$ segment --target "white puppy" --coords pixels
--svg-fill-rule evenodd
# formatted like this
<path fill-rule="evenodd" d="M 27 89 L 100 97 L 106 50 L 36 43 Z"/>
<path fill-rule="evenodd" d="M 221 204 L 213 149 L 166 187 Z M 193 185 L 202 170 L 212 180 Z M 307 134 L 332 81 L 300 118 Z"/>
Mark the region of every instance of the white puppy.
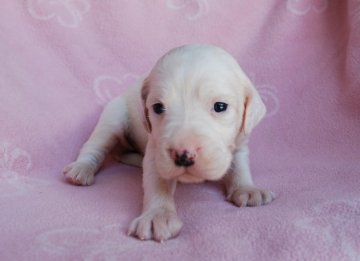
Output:
<path fill-rule="evenodd" d="M 224 179 L 227 198 L 237 206 L 258 206 L 271 202 L 274 197 L 272 192 L 256 188 L 252 180 L 249 167 L 247 140 L 250 133 L 267 112 L 257 91 L 234 59 L 222 49 L 208 45 L 187 45 L 172 50 L 163 56 L 157 63 L 149 75 L 134 87 L 129 89 L 125 95 L 116 98 L 107 105 L 92 135 L 82 148 L 77 160 L 66 167 L 63 171 L 68 181 L 78 185 L 91 185 L 94 181 L 94 176 L 102 165 L 106 156 L 116 148 L 122 162 L 136 165 L 143 155 L 143 180 L 144 198 L 142 214 L 131 223 L 129 233 L 143 240 L 153 239 L 159 241 L 166 240 L 176 236 L 182 227 L 182 223 L 177 216 L 174 200 L 174 193 L 177 181 L 184 182 L 198 182 Z"/>

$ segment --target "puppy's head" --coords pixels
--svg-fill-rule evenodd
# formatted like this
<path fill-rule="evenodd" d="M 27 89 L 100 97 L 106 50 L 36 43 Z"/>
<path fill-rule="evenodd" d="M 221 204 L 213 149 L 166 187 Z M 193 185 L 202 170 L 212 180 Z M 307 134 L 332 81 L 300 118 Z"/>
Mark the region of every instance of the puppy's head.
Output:
<path fill-rule="evenodd" d="M 159 60 L 144 83 L 142 90 L 142 96 L 144 104 L 145 125 L 148 131 L 155 155 L 155 164 L 160 176 L 167 179 L 175 178 L 183 182 L 200 182 L 206 180 L 218 180 L 226 173 L 230 166 L 236 146 L 249 134 L 265 114 L 265 107 L 259 95 L 249 80 L 234 59 L 222 49 L 207 45 L 188 45 L 171 50 Z"/>

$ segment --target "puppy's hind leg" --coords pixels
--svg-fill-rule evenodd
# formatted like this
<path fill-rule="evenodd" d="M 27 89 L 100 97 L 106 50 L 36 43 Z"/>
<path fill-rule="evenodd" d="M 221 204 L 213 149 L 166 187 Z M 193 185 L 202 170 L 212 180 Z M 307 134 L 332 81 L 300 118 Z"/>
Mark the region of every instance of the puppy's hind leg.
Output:
<path fill-rule="evenodd" d="M 63 173 L 65 176 L 67 181 L 76 185 L 90 185 L 94 183 L 95 174 L 103 164 L 106 157 L 119 141 L 123 140 L 124 133 L 128 126 L 128 113 L 126 103 L 124 98 L 120 96 L 111 101 L 105 108 L 95 128 L 87 142 L 83 146 L 76 160 L 64 168 Z"/>

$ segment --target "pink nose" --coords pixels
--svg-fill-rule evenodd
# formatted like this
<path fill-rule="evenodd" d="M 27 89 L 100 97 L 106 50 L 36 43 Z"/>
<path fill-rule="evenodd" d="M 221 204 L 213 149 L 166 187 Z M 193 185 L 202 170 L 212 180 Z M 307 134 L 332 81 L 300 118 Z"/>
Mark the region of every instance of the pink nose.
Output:
<path fill-rule="evenodd" d="M 171 158 L 173 159 L 176 166 L 183 167 L 187 167 L 191 166 L 195 163 L 195 159 L 197 155 L 195 151 L 193 151 L 185 149 L 178 150 L 172 149 L 169 150 Z"/>

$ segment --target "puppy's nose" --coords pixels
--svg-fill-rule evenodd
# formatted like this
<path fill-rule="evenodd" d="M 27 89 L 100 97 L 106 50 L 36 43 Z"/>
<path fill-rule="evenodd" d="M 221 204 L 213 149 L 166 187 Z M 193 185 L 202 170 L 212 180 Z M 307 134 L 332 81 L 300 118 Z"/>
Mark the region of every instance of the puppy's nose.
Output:
<path fill-rule="evenodd" d="M 181 167 L 187 167 L 191 166 L 195 163 L 196 153 L 188 151 L 189 150 L 181 150 L 179 151 L 171 149 L 170 152 L 171 157 L 174 161 L 175 165 Z"/>

